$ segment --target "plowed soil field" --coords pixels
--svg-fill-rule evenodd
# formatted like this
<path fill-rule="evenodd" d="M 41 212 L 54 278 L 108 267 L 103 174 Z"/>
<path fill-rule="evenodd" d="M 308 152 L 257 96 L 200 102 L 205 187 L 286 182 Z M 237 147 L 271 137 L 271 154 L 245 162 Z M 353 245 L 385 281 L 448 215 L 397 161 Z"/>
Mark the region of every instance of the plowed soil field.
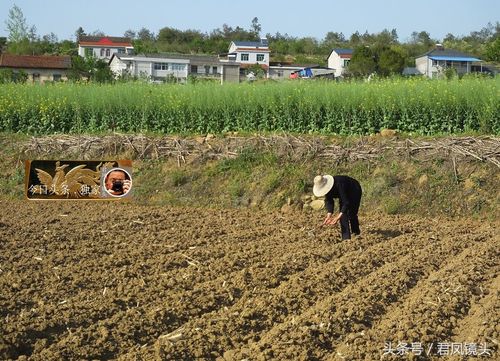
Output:
<path fill-rule="evenodd" d="M 276 212 L 171 208 L 114 202 L 41 202 L 1 201 L 0 209 L 0 359 L 43 360 L 333 360 L 463 360 L 471 356 L 499 360 L 500 237 L 498 223 L 376 214 L 361 214 L 362 236 L 342 242 L 338 228 L 319 228 L 324 213 Z"/>

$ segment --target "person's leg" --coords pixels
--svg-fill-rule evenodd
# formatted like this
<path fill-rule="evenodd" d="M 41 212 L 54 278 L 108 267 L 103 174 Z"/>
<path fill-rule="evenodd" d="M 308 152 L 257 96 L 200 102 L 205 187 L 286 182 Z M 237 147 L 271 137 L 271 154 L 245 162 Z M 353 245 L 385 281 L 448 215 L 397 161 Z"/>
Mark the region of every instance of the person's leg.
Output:
<path fill-rule="evenodd" d="M 362 193 L 361 187 L 359 187 L 354 193 L 350 211 L 349 214 L 349 219 L 352 233 L 359 235 L 360 233 L 358 214 Z"/>
<path fill-rule="evenodd" d="M 344 240 L 349 239 L 351 238 L 351 234 L 349 224 L 350 215 L 348 214 L 350 213 L 348 210 L 346 215 L 345 213 L 341 216 L 340 220 L 342 239 Z"/>

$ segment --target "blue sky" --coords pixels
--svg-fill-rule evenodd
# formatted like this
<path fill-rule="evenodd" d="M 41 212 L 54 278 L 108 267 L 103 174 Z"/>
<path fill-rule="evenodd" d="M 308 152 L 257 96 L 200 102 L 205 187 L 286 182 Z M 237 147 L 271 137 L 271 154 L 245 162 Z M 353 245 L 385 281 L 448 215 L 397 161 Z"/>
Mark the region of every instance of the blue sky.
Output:
<path fill-rule="evenodd" d="M 386 29 L 397 29 L 400 41 L 405 42 L 413 31 L 428 31 L 433 39 L 441 40 L 448 32 L 458 36 L 468 35 L 472 31 L 480 30 L 490 22 L 500 21 L 500 0 L 461 0 L 447 1 L 425 0 L 374 0 L 334 1 L 318 0 L 309 2 L 292 0 L 285 1 L 259 0 L 244 1 L 232 0 L 167 0 L 163 1 L 143 0 L 139 1 L 123 0 L 0 0 L 0 36 L 8 36 L 5 23 L 10 8 L 15 4 L 21 8 L 29 26 L 35 25 L 40 36 L 54 32 L 60 39 L 74 39 L 75 30 L 80 26 L 89 33 L 98 29 L 110 36 L 122 36 L 127 29 L 138 30 L 145 27 L 156 34 L 160 28 L 168 26 L 182 30 L 191 29 L 209 32 L 225 23 L 233 27 L 240 26 L 249 30 L 253 18 L 257 16 L 262 27 L 262 35 L 280 33 L 298 37 L 310 36 L 320 40 L 330 31 L 341 32 L 348 38 L 354 31 L 375 33 Z"/>

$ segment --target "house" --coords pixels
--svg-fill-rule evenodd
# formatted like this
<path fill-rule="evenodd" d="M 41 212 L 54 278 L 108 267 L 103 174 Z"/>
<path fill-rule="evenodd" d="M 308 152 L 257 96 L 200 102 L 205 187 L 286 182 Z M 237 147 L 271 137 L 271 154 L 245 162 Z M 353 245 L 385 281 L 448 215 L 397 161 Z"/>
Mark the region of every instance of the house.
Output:
<path fill-rule="evenodd" d="M 216 79 L 222 81 L 233 82 L 238 81 L 239 67 L 239 63 L 222 63 L 216 56 L 177 54 L 167 54 L 146 54 L 136 55 L 114 54 L 109 62 L 110 67 L 116 76 L 127 76 L 148 78 L 152 81 L 164 81 L 170 78 L 179 82 L 186 82 L 188 75 L 196 77 Z"/>
<path fill-rule="evenodd" d="M 276 80 L 280 80 L 289 79 L 291 75 L 304 69 L 305 65 L 294 64 L 290 62 L 270 62 L 269 69 L 268 78 Z"/>
<path fill-rule="evenodd" d="M 42 56 L 22 55 L 0 54 L 0 69 L 11 69 L 14 74 L 18 74 L 22 71 L 28 75 L 28 81 L 36 83 L 42 83 L 46 81 L 60 81 L 67 80 L 67 74 L 71 67 L 71 56 Z"/>
<path fill-rule="evenodd" d="M 353 49 L 348 49 L 338 48 L 332 50 L 327 59 L 328 68 L 335 70 L 334 77 L 338 77 L 342 76 L 348 66 L 353 54 Z"/>
<path fill-rule="evenodd" d="M 448 68 L 454 68 L 459 75 L 469 73 L 475 71 L 482 72 L 482 60 L 467 54 L 451 49 L 445 49 L 441 44 L 437 44 L 436 48 L 416 58 L 416 69 L 422 74 L 430 78 L 434 78 L 438 77 Z"/>
<path fill-rule="evenodd" d="M 110 60 L 113 54 L 126 54 L 130 55 L 133 54 L 133 45 L 131 39 L 124 37 L 90 36 L 80 36 L 78 40 L 78 55 L 82 57 L 88 57 L 92 56 L 99 59 Z"/>
<path fill-rule="evenodd" d="M 333 78 L 333 70 L 321 66 L 317 64 L 294 64 L 287 62 L 270 62 L 269 71 L 269 78 L 276 80 L 290 79 L 301 78 L 324 77 L 329 77 Z"/>
<path fill-rule="evenodd" d="M 230 44 L 228 53 L 218 55 L 222 62 L 236 62 L 240 63 L 240 76 L 245 76 L 246 69 L 257 64 L 264 70 L 267 78 L 269 75 L 269 69 L 270 51 L 267 39 L 262 39 L 259 41 L 232 41 Z"/>
<path fill-rule="evenodd" d="M 152 54 L 130 55 L 119 53 L 114 53 L 109 61 L 110 70 L 117 76 L 128 76 L 148 79 L 152 81 L 164 81 L 170 78 L 180 82 L 186 82 L 189 69 L 189 60 L 182 58 L 158 54 Z"/>

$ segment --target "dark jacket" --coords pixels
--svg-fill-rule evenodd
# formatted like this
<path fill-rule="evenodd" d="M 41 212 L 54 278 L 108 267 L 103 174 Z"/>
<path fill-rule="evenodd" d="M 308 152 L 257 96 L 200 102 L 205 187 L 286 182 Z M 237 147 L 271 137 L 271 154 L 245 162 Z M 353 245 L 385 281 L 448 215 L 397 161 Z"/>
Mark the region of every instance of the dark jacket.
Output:
<path fill-rule="evenodd" d="M 359 182 L 355 179 L 348 176 L 339 175 L 337 176 L 333 176 L 334 180 L 334 184 L 332 188 L 325 196 L 325 207 L 329 213 L 333 213 L 334 209 L 334 198 L 338 198 L 340 202 L 340 213 L 346 213 L 348 209 L 355 207 L 357 209 L 359 206 L 362 191 Z"/>

